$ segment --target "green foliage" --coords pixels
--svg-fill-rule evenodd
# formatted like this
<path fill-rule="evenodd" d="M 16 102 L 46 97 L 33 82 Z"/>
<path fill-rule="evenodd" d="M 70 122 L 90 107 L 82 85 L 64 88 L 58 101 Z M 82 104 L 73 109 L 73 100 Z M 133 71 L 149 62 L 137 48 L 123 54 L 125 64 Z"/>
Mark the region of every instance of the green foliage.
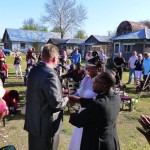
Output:
<path fill-rule="evenodd" d="M 74 37 L 76 38 L 83 39 L 87 38 L 86 34 L 84 30 L 81 30 L 77 31 L 77 32 Z"/>
<path fill-rule="evenodd" d="M 53 32 L 61 32 L 61 31 L 60 27 L 55 27 L 50 31 Z"/>
<path fill-rule="evenodd" d="M 137 121 L 139 117 L 139 116 L 128 114 L 123 115 L 129 120 L 133 121 Z"/>
<path fill-rule="evenodd" d="M 23 26 L 22 29 L 27 30 L 38 30 L 36 26 L 25 25 L 27 26 Z"/>
<path fill-rule="evenodd" d="M 63 128 L 62 131 L 62 133 L 66 134 L 71 135 L 70 131 L 66 128 L 67 129 Z"/>

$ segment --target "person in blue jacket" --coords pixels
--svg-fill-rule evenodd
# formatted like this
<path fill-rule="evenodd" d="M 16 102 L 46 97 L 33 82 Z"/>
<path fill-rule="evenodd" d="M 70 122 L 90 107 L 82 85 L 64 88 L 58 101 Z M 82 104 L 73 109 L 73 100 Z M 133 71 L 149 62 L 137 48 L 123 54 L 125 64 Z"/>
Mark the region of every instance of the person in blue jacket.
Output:
<path fill-rule="evenodd" d="M 75 49 L 74 53 L 72 54 L 72 58 L 73 64 L 77 65 L 75 64 L 80 63 L 81 63 L 81 55 L 78 51 L 78 49 Z"/>

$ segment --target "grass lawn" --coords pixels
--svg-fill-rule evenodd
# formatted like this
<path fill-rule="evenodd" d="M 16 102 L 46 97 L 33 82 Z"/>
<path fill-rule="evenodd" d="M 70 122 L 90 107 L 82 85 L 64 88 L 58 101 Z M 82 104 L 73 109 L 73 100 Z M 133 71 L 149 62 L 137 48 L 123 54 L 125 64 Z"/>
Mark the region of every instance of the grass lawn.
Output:
<path fill-rule="evenodd" d="M 141 97 L 139 101 L 136 106 L 136 110 L 129 112 L 127 107 L 123 110 L 120 111 L 120 114 L 117 121 L 117 126 L 119 138 L 120 142 L 121 150 L 149 150 L 150 148 L 150 147 L 146 140 L 135 128 L 141 125 L 138 123 L 138 119 L 141 114 L 145 114 L 150 115 L 150 98 L 148 97 Z M 11 144 L 15 146 L 17 150 L 26 150 L 28 149 L 27 132 L 23 130 L 24 120 L 24 116 L 18 114 L 15 116 L 11 116 L 6 118 L 6 127 L 3 127 L 2 121 L 0 121 L 0 147 L 6 146 Z M 9 77 L 6 81 L 5 86 L 4 84 L 5 89 L 14 89 L 19 91 L 20 95 L 20 106 L 22 106 L 25 100 L 24 95 L 26 88 L 23 84 L 23 80 L 21 79 L 16 79 L 15 76 L 13 62 L 13 56 L 7 56 L 7 61 L 9 68 Z M 67 150 L 71 136 L 73 127 L 68 123 L 69 117 L 69 116 L 65 110 L 64 112 L 64 123 L 63 128 L 61 133 L 61 137 L 60 141 L 59 150 Z M 134 84 L 129 84 L 131 85 L 127 85 L 127 93 L 134 98 L 138 98 L 139 94 L 136 94 Z M 123 77 L 123 83 L 126 83 L 128 79 L 128 72 L 124 72 Z M 23 56 L 22 69 L 23 72 L 25 72 L 26 63 L 25 60 L 25 56 Z"/>

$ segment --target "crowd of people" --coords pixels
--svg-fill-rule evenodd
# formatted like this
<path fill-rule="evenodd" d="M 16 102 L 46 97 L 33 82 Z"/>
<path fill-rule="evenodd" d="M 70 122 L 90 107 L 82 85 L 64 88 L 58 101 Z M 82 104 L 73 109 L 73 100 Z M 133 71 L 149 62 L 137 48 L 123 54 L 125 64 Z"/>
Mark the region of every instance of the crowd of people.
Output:
<path fill-rule="evenodd" d="M 132 78 L 132 76 L 134 76 L 133 79 L 134 77 L 134 81 L 135 85 L 137 80 L 143 81 L 144 79 L 144 82 L 149 74 L 150 70 L 150 58 L 149 53 L 145 52 L 142 56 L 142 54 L 137 54 L 136 50 L 135 52 L 134 50 L 133 53 L 131 57 L 130 57 L 128 61 L 129 75 L 128 82 L 125 84 L 131 84 Z M 122 80 L 122 75 L 124 68 L 126 62 L 124 57 L 123 57 L 121 52 L 119 52 L 117 57 L 114 60 L 114 65 L 117 70 L 117 74 L 119 75 L 120 80 Z M 143 78 L 142 76 L 143 73 Z"/>
<path fill-rule="evenodd" d="M 59 63 L 59 55 L 57 46 L 50 44 L 45 44 L 41 53 L 37 56 L 34 48 L 30 48 L 26 55 L 26 63 L 27 61 L 26 72 L 24 78 L 24 83 L 27 87 L 26 94 L 26 107 L 24 128 L 28 133 L 29 150 L 57 150 L 59 143 L 59 136 L 63 122 L 63 112 L 68 103 L 74 104 L 76 103 L 80 103 L 80 107 L 78 111 L 75 110 L 70 112 L 70 117 L 69 122 L 74 126 L 70 143 L 68 147 L 69 150 L 118 150 L 120 149 L 116 126 L 116 122 L 120 109 L 120 96 L 115 91 L 115 86 L 122 86 L 123 69 L 126 62 L 120 51 L 117 56 L 113 61 L 114 67 L 110 70 L 107 69 L 107 57 L 102 48 L 99 52 L 95 51 L 89 51 L 85 57 L 86 62 L 84 67 L 81 63 L 82 59 L 80 54 L 76 48 L 72 54 L 71 59 L 68 58 L 67 53 L 65 49 L 62 50 L 61 58 Z M 133 54 L 128 61 L 129 75 L 128 84 L 131 84 L 132 78 L 132 74 L 134 74 L 134 84 L 137 79 L 146 80 L 150 70 L 150 58 L 148 53 L 140 54 L 133 50 Z M 2 83 L 0 87 L 2 91 L 0 103 L 0 118 L 2 118 L 10 113 L 12 106 L 16 111 L 19 100 L 19 96 L 17 91 L 5 91 L 3 87 L 4 81 L 1 76 Z M 80 86 L 74 94 L 64 97 L 62 89 L 64 82 L 63 82 L 67 77 L 67 80 L 71 79 L 75 82 L 80 82 Z M 14 55 L 14 62 L 16 77 L 17 79 L 20 72 L 20 77 L 23 78 L 21 67 L 22 57 L 16 53 Z M 142 125 L 146 124 L 150 124 L 150 120 L 148 116 L 142 115 L 139 121 Z M 6 55 L 2 56 L 0 55 L 0 61 L 1 57 L 5 60 Z M 144 136 L 143 130 L 138 128 L 138 129 Z M 150 132 L 150 126 L 146 131 L 146 132 Z M 7 77 L 8 70 L 7 72 L 5 77 Z M 142 71 L 143 73 L 143 79 L 142 76 Z"/>

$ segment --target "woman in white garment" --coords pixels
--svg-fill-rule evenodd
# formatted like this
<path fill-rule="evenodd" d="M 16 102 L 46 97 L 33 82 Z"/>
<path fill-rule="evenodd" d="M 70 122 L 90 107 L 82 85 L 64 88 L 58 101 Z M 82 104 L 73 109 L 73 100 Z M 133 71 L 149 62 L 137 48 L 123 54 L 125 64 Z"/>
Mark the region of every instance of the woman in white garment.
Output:
<path fill-rule="evenodd" d="M 86 75 L 82 81 L 80 86 L 76 93 L 72 96 L 77 96 L 87 98 L 92 98 L 96 97 L 96 93 L 93 92 L 93 83 L 95 79 L 95 78 L 98 74 L 99 73 L 98 71 L 101 66 L 100 61 L 96 58 L 92 58 L 90 59 L 89 59 L 86 67 L 88 74 L 89 75 Z M 82 134 L 83 128 L 79 128 L 75 127 L 74 126 L 71 139 L 69 147 L 69 150 L 80 150 L 80 145 L 82 137 Z M 79 112 L 80 112 L 84 109 L 86 108 L 80 107 Z"/>

